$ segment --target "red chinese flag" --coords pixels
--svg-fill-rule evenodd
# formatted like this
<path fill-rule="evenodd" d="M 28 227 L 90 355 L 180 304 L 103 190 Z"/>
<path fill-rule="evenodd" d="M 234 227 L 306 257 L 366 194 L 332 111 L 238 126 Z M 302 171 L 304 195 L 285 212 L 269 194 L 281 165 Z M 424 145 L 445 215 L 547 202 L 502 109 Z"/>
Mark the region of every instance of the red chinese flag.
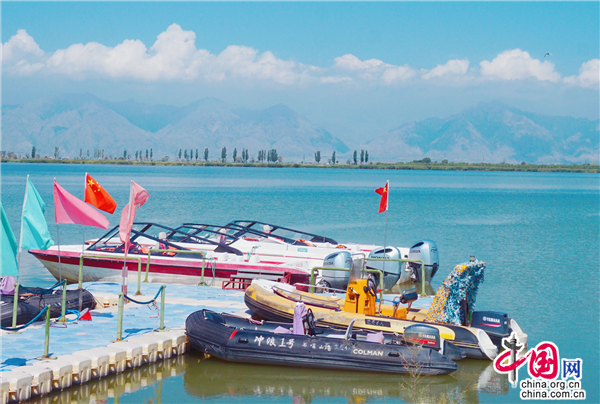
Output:
<path fill-rule="evenodd" d="M 107 191 L 102 188 L 90 175 L 86 173 L 86 183 L 84 201 L 90 204 L 103 211 L 107 212 L 111 214 L 116 210 L 117 204 Z"/>
<path fill-rule="evenodd" d="M 385 187 L 376 189 L 375 192 L 381 196 L 380 204 L 378 213 L 380 213 L 384 212 L 388 210 L 388 201 L 389 181 L 387 181 Z"/>

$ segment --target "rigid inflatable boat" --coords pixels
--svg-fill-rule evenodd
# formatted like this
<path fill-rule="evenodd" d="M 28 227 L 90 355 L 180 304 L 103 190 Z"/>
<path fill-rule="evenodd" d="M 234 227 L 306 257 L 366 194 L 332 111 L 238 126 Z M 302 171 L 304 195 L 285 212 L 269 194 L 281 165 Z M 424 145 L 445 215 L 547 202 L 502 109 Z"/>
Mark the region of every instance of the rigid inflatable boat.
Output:
<path fill-rule="evenodd" d="M 289 321 L 293 318 L 294 308 L 297 302 L 302 302 L 313 309 L 318 325 L 345 328 L 355 319 L 354 327 L 365 330 L 391 332 L 403 334 L 408 327 L 417 324 L 425 324 L 436 328 L 442 337 L 465 351 L 467 357 L 492 360 L 496 357 L 502 339 L 514 331 L 518 334 L 521 341 L 527 341 L 527 335 L 523 333 L 515 320 L 509 319 L 505 313 L 470 311 L 474 304 L 475 292 L 468 296 L 469 306 L 460 308 L 464 318 L 460 322 L 444 317 L 445 304 L 451 299 L 444 283 L 438 292 L 444 299 L 443 304 L 435 299 L 430 309 L 419 309 L 411 308 L 412 303 L 418 298 L 416 292 L 405 293 L 395 298 L 391 305 L 377 302 L 375 283 L 369 279 L 354 278 L 350 282 L 345 296 L 315 294 L 297 290 L 294 286 L 262 280 L 255 280 L 245 292 L 245 302 L 249 309 L 262 318 L 275 321 Z M 455 270 L 460 269 L 464 272 L 474 268 L 482 268 L 486 264 L 478 263 L 459 265 Z M 465 316 L 464 312 L 471 313 L 471 321 Z"/>
<path fill-rule="evenodd" d="M 53 290 L 38 288 L 21 288 L 17 305 L 17 325 L 25 324 L 30 321 L 49 305 L 51 306 L 50 313 L 51 318 L 57 318 L 61 316 L 62 312 L 62 290 Z M 66 310 L 74 310 L 81 311 L 87 308 L 92 310 L 95 306 L 95 301 L 93 296 L 89 291 L 82 289 L 66 290 Z M 14 295 L 1 295 L 1 302 L 0 306 L 2 327 L 11 327 L 13 323 Z M 23 289 L 28 291 L 26 294 Z M 42 316 L 42 320 L 46 317 Z"/>
<path fill-rule="evenodd" d="M 314 368 L 406 374 L 415 369 L 425 376 L 449 374 L 457 369 L 456 363 L 437 351 L 418 345 L 370 342 L 355 333 L 350 325 L 345 332 L 308 327 L 296 334 L 277 323 L 259 322 L 224 314 L 219 314 L 209 310 L 200 310 L 190 315 L 186 321 L 186 331 L 192 348 L 226 361 Z M 305 329 L 309 334 L 304 334 Z"/>

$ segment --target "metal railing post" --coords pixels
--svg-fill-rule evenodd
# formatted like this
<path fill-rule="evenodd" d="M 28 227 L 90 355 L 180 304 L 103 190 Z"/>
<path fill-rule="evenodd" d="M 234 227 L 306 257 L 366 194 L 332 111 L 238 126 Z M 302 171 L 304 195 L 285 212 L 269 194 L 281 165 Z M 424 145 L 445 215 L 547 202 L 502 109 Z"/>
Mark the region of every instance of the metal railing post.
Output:
<path fill-rule="evenodd" d="M 14 292 L 13 316 L 12 321 L 12 329 L 16 328 L 17 324 L 18 309 L 19 291 L 19 283 L 15 283 L 14 286 L 15 287 Z"/>
<path fill-rule="evenodd" d="M 205 270 L 205 258 L 203 255 L 202 263 L 201 276 L 201 280 L 199 284 L 199 285 L 204 286 L 205 286 L 204 276 Z M 214 280 L 213 281 L 214 283 Z"/>
<path fill-rule="evenodd" d="M 141 260 L 139 260 L 138 263 L 138 274 L 137 287 L 136 296 L 142 295 L 141 290 Z"/>
<path fill-rule="evenodd" d="M 166 285 L 162 285 L 161 290 L 161 299 L 160 318 L 160 326 L 159 330 L 161 331 L 165 331 L 164 322 L 164 317 L 165 297 L 165 293 Z"/>
<path fill-rule="evenodd" d="M 65 323 L 67 322 L 66 315 L 66 281 L 63 281 L 62 302 L 61 312 L 61 316 L 59 320 L 57 322 Z"/>
<path fill-rule="evenodd" d="M 57 358 L 49 356 L 49 344 L 50 340 L 49 340 L 50 318 L 50 312 L 51 306 L 47 305 L 45 309 L 46 309 L 45 331 L 44 351 L 44 355 L 36 358 L 36 359 L 40 360 L 55 359 Z"/>
<path fill-rule="evenodd" d="M 121 292 L 119 295 L 118 306 L 118 314 L 117 333 L 117 337 L 116 341 L 121 341 L 122 339 L 122 332 L 123 312 L 124 300 L 124 296 Z"/>

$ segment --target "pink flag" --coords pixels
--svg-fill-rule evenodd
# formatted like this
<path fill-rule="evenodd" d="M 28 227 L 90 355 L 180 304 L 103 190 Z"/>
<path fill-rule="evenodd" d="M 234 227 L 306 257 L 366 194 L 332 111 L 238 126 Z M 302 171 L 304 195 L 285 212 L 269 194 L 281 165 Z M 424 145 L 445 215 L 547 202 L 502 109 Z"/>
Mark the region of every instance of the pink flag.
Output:
<path fill-rule="evenodd" d="M 55 219 L 56 223 L 78 224 L 106 229 L 110 223 L 104 216 L 89 205 L 69 193 L 54 181 L 54 191 Z"/>
<path fill-rule="evenodd" d="M 134 221 L 136 209 L 142 206 L 146 202 L 149 197 L 149 195 L 147 191 L 133 181 L 131 181 L 130 200 L 128 204 L 123 209 L 120 221 L 119 232 L 121 242 L 126 243 L 127 248 L 129 241 L 132 226 Z"/>

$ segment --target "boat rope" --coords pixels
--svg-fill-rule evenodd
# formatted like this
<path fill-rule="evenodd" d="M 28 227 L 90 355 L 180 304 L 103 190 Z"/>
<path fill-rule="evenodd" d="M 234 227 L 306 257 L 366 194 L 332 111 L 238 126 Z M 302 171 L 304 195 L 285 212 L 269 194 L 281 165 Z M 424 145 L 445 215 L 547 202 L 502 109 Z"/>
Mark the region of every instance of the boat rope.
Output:
<path fill-rule="evenodd" d="M 6 327 L 2 326 L 1 329 L 5 331 L 19 331 L 27 327 L 38 320 L 39 317 L 47 312 L 47 310 L 42 310 L 30 321 L 27 323 L 21 326 L 13 328 L 10 327 Z"/>
<path fill-rule="evenodd" d="M 146 302 L 143 302 L 137 301 L 126 295 L 124 295 L 124 298 L 132 302 L 137 304 L 144 305 L 150 304 L 155 301 L 161 292 L 162 291 L 162 287 L 161 287 L 156 294 L 153 299 L 150 300 Z"/>

